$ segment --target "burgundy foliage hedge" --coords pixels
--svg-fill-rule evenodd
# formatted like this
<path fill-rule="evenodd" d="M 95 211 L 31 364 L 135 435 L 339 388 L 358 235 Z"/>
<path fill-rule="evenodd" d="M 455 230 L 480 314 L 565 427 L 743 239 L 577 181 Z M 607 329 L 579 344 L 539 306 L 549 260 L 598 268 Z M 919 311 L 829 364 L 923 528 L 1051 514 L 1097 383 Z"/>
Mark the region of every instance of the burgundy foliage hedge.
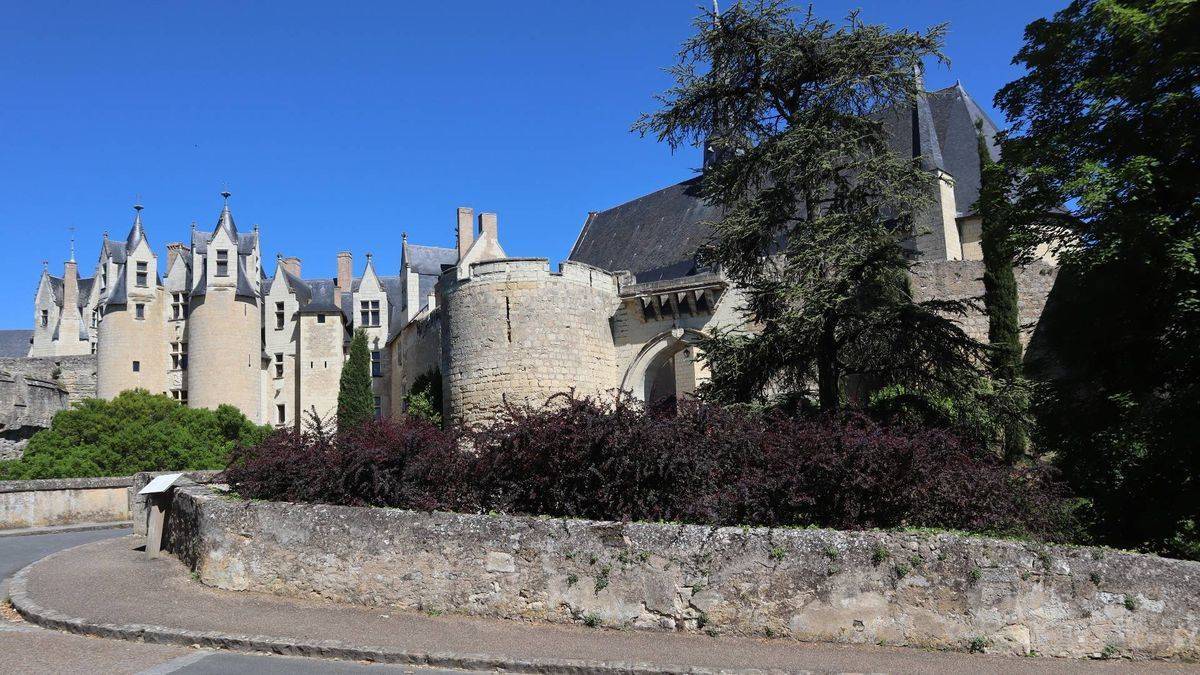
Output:
<path fill-rule="evenodd" d="M 846 529 L 922 526 L 1059 538 L 1066 533 L 1065 503 L 1060 485 L 1043 471 L 1014 468 L 942 430 L 884 427 L 861 415 L 789 418 L 698 404 L 684 406 L 674 415 L 647 413 L 628 400 L 603 405 L 591 400 L 563 397 L 542 409 L 510 411 L 507 419 L 482 432 L 443 430 L 423 420 L 380 421 L 346 434 L 278 432 L 257 447 L 239 450 L 225 475 L 241 496 L 264 499 L 457 511 L 490 511 L 610 520 L 661 520 L 720 525 L 813 525 Z"/>

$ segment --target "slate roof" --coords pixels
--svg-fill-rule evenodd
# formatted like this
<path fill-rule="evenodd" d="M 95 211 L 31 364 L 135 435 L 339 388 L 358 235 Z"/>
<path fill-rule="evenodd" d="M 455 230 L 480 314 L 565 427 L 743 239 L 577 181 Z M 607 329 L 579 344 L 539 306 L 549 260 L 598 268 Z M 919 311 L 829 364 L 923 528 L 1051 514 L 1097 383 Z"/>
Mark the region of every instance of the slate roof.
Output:
<path fill-rule="evenodd" d="M 5 330 L 0 330 L 0 357 L 11 358 L 22 358 L 27 356 L 30 348 L 30 344 L 34 331 L 30 329 L 9 329 Z"/>
<path fill-rule="evenodd" d="M 638 283 L 685 276 L 699 271 L 693 262 L 697 249 L 711 237 L 711 229 L 704 223 L 719 219 L 719 213 L 704 203 L 696 190 L 700 180 L 698 176 L 615 207 L 589 215 L 568 258 L 611 271 L 626 270 L 635 273 Z M 980 173 L 974 123 L 980 119 L 990 152 L 999 158 L 994 139 L 997 127 L 959 83 L 944 89 L 928 92 L 919 100 L 916 108 L 883 115 L 893 148 L 906 156 L 922 156 L 928 166 L 944 169 L 955 178 L 956 208 L 961 215 L 969 215 L 978 196 Z"/>
<path fill-rule="evenodd" d="M 455 265 L 458 259 L 457 248 L 451 248 L 410 244 L 406 242 L 404 248 L 402 264 L 406 264 L 415 272 L 421 275 L 431 275 L 438 276 L 442 271 L 443 265 Z"/>

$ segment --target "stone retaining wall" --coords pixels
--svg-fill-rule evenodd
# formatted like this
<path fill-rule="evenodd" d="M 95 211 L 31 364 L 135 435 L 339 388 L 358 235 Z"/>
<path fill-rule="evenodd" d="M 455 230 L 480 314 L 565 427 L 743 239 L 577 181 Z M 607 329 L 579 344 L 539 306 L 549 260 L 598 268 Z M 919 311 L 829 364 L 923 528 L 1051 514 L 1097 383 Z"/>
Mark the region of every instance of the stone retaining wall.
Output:
<path fill-rule="evenodd" d="M 661 630 L 699 631 L 859 643 L 885 643 L 946 648 L 986 645 L 994 651 L 1077 657 L 1102 653 L 1164 657 L 1200 655 L 1200 564 L 1091 548 L 1051 546 L 948 534 L 859 532 L 795 529 L 731 528 L 422 512 L 238 500 L 200 485 L 177 488 L 167 525 L 168 546 L 209 585 L 229 590 L 247 590 L 399 608 Z"/>
<path fill-rule="evenodd" d="M 130 520 L 130 507 L 128 489 L 132 482 L 132 477 L 86 478 L 17 481 L 0 481 L 0 530 L 84 523 L 124 522 Z"/>

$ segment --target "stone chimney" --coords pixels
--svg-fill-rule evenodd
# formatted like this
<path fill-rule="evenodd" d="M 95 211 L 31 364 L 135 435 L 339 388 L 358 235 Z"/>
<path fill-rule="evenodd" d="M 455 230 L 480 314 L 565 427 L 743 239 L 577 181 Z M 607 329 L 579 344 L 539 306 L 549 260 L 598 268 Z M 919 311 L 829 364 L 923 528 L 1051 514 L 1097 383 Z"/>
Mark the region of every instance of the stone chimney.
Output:
<path fill-rule="evenodd" d="M 457 210 L 457 246 L 458 258 L 461 260 L 472 245 L 474 238 L 473 227 L 474 229 L 474 216 L 473 209 L 468 207 L 459 207 Z"/>
<path fill-rule="evenodd" d="M 350 293 L 352 289 L 353 261 L 351 252 L 345 251 L 337 253 L 337 265 L 336 288 L 334 296 L 334 303 L 340 307 L 343 293 Z"/>
<path fill-rule="evenodd" d="M 168 255 L 166 268 L 169 274 L 169 271 L 177 259 L 181 257 L 186 246 L 180 242 L 172 242 L 167 244 L 167 251 Z"/>
<path fill-rule="evenodd" d="M 63 278 L 63 301 L 64 315 L 68 314 L 68 309 L 77 306 L 78 300 L 78 280 L 77 263 L 73 259 L 65 263 Z"/>
<path fill-rule="evenodd" d="M 479 215 L 479 231 L 482 238 L 489 238 L 493 240 L 498 239 L 498 217 L 496 213 L 488 213 L 486 212 Z"/>
<path fill-rule="evenodd" d="M 282 258 L 280 262 L 284 269 L 296 277 L 301 279 L 301 259 L 297 257 L 291 256 Z"/>

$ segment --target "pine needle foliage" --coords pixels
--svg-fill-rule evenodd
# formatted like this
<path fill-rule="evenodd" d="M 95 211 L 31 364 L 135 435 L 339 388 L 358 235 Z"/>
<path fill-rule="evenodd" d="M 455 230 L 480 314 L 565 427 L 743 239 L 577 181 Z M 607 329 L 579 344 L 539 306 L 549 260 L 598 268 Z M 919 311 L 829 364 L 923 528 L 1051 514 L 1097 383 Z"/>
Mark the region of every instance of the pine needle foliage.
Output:
<path fill-rule="evenodd" d="M 339 430 L 353 430 L 371 421 L 374 417 L 374 399 L 371 389 L 370 358 L 366 333 L 362 328 L 357 328 L 352 336 L 348 358 L 343 367 L 339 384 L 337 416 L 337 426 Z"/>
<path fill-rule="evenodd" d="M 922 160 L 895 153 L 885 130 L 889 115 L 909 115 L 923 86 L 914 74 L 926 58 L 943 61 L 941 46 L 947 28 L 941 24 L 921 33 L 866 24 L 853 12 L 842 25 L 794 11 L 779 0 L 736 3 L 724 13 L 705 12 L 695 22 L 696 34 L 685 42 L 671 71 L 675 85 L 658 98 L 662 108 L 639 119 L 633 129 L 677 148 L 705 143 L 722 157 L 706 169 L 701 185 L 702 196 L 723 213 L 711 243 L 701 251 L 701 260 L 719 266 L 744 294 L 744 325 L 718 332 L 702 346 L 713 375 L 703 394 L 718 402 L 813 401 L 827 411 L 846 403 L 848 381 L 871 387 L 902 383 L 915 392 L 970 398 L 977 391 L 984 346 L 970 338 L 949 319 L 967 309 L 959 302 L 914 303 L 908 284 L 910 257 L 900 242 L 920 230 L 923 217 L 933 202 L 938 179 Z"/>

